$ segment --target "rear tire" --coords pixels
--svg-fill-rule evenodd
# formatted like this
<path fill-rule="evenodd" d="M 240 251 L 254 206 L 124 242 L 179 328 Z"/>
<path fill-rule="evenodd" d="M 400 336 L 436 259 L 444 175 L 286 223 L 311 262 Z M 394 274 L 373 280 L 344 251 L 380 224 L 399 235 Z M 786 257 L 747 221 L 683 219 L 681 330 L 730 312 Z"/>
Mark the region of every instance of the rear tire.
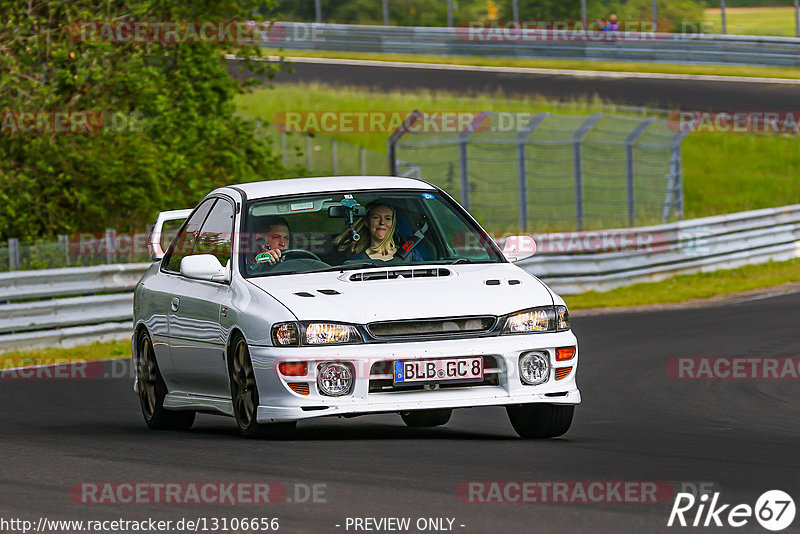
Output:
<path fill-rule="evenodd" d="M 521 438 L 540 439 L 551 438 L 563 435 L 569 430 L 573 418 L 575 405 L 559 405 L 535 403 L 531 404 L 515 405 L 506 407 L 510 421 L 514 429 Z"/>
<path fill-rule="evenodd" d="M 296 421 L 267 424 L 258 423 L 256 419 L 258 406 L 260 397 L 258 391 L 248 347 L 243 337 L 237 336 L 233 341 L 231 354 L 229 360 L 229 373 L 231 389 L 231 397 L 237 426 L 242 436 L 249 438 L 278 437 L 287 437 L 293 432 L 296 426 Z"/>
<path fill-rule="evenodd" d="M 137 369 L 137 390 L 144 419 L 149 428 L 156 430 L 188 430 L 193 424 L 196 415 L 194 411 L 172 411 L 164 408 L 163 402 L 167 392 L 167 388 L 159 369 L 150 337 L 146 331 L 142 331 L 138 336 L 137 345 L 138 350 Z"/>
<path fill-rule="evenodd" d="M 444 425 L 450 420 L 452 413 L 452 409 L 432 409 L 428 410 L 422 410 L 399 412 L 406 425 L 410 427 L 435 427 Z"/>

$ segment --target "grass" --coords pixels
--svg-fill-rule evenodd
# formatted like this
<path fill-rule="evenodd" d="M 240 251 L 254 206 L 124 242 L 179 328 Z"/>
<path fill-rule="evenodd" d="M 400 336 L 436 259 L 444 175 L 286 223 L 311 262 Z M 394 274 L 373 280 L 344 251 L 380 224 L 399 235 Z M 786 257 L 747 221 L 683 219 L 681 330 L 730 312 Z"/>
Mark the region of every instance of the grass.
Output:
<path fill-rule="evenodd" d="M 681 75 L 709 75 L 800 79 L 800 68 L 764 66 L 717 65 L 699 65 L 653 62 L 579 60 L 557 59 L 498 58 L 479 56 L 455 56 L 344 52 L 320 50 L 284 50 L 265 50 L 265 54 L 301 57 L 310 57 L 427 63 L 444 64 L 528 68 L 584 70 L 622 72 L 676 74 Z"/>
<path fill-rule="evenodd" d="M 570 309 L 581 309 L 677 303 L 766 288 L 790 282 L 800 281 L 800 258 L 783 262 L 770 262 L 762 264 L 744 266 L 736 269 L 681 275 L 660 282 L 635 284 L 604 292 L 591 292 L 575 295 L 563 296 Z"/>
<path fill-rule="evenodd" d="M 748 7 L 726 8 L 727 33 L 742 35 L 761 35 L 794 37 L 796 33 L 794 7 Z M 717 8 L 705 9 L 705 22 L 712 25 L 713 33 L 722 33 L 721 22 L 721 10 Z"/>
<path fill-rule="evenodd" d="M 0 355 L 0 369 L 7 369 L 40 365 L 65 364 L 131 357 L 131 346 L 129 340 L 117 340 L 119 341 L 97 342 L 92 344 L 66 348 L 47 348 L 22 351 L 5 352 Z"/>
<path fill-rule="evenodd" d="M 685 217 L 692 218 L 791 204 L 800 203 L 800 142 L 796 136 L 736 133 L 691 133 L 682 144 L 684 179 Z M 237 105 L 240 111 L 270 121 L 279 111 L 410 111 L 417 108 L 423 111 L 489 111 L 532 112 L 549 111 L 562 114 L 585 115 L 599 111 L 618 115 L 641 116 L 647 115 L 603 103 L 598 99 L 556 104 L 537 97 L 509 98 L 500 93 L 467 96 L 436 92 L 397 92 L 385 93 L 353 88 L 333 88 L 319 84 L 305 85 L 277 84 L 274 89 L 258 90 L 238 97 Z M 384 154 L 389 133 L 354 134 L 333 133 L 334 138 Z M 514 165 L 514 160 L 505 160 L 498 163 L 507 166 Z M 532 231 L 547 231 L 539 226 Z M 502 232 L 503 228 L 488 228 Z"/>

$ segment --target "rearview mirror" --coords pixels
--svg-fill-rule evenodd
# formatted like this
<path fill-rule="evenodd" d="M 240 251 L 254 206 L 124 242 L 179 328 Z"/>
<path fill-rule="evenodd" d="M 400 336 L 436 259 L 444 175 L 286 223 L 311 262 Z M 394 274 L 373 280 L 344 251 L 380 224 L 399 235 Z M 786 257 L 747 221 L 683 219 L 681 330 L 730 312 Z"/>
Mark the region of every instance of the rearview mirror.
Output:
<path fill-rule="evenodd" d="M 328 216 L 332 218 L 344 218 L 348 210 L 345 206 L 339 205 L 335 205 L 328 208 Z M 353 208 L 353 215 L 357 217 L 362 217 L 366 215 L 367 211 L 366 207 L 358 205 Z"/>
<path fill-rule="evenodd" d="M 530 257 L 536 253 L 537 247 L 535 240 L 532 236 L 516 235 L 518 236 L 510 236 L 505 239 L 504 247 L 502 252 L 510 262 L 517 262 Z"/>
<path fill-rule="evenodd" d="M 180 266 L 180 271 L 183 276 L 195 279 L 216 282 L 223 282 L 228 281 L 228 272 L 227 268 L 222 266 L 218 259 L 213 254 L 198 254 L 184 257 L 181 261 Z"/>

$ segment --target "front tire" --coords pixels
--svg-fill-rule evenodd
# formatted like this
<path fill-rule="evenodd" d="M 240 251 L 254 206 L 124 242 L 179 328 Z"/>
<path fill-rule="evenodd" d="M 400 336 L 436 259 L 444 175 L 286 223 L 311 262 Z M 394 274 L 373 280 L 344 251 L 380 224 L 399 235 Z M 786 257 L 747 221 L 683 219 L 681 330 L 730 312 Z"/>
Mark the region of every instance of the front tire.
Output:
<path fill-rule="evenodd" d="M 573 418 L 575 405 L 559 405 L 535 403 L 519 405 L 507 406 L 507 412 L 511 423 L 514 429 L 520 437 L 530 439 L 543 439 L 561 436 L 569 430 Z"/>
<path fill-rule="evenodd" d="M 167 392 L 167 388 L 159 369 L 150 337 L 147 332 L 143 331 L 138 336 L 137 383 L 137 390 L 144 419 L 149 428 L 156 430 L 188 430 L 193 424 L 195 417 L 195 411 L 172 411 L 164 408 L 163 402 Z"/>
<path fill-rule="evenodd" d="M 444 425 L 450 420 L 452 413 L 452 409 L 431 409 L 429 410 L 421 410 L 400 412 L 401 417 L 407 426 L 412 427 L 435 427 Z"/>
<path fill-rule="evenodd" d="M 229 371 L 231 390 L 231 397 L 237 426 L 242 436 L 249 438 L 276 437 L 286 436 L 292 433 L 296 426 L 296 421 L 270 424 L 261 424 L 256 421 L 259 396 L 253 368 L 247 344 L 243 337 L 239 336 L 233 340 L 231 357 L 229 359 Z"/>

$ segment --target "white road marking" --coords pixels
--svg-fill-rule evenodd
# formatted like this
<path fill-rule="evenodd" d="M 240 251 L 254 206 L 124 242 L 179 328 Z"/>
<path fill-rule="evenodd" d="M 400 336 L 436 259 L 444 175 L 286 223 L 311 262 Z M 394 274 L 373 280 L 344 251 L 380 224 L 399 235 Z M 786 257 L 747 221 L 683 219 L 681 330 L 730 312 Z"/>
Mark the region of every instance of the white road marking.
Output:
<path fill-rule="evenodd" d="M 412 62 L 346 59 L 284 56 L 284 59 L 296 63 L 386 67 L 451 71 L 497 72 L 501 73 L 557 75 L 591 78 L 625 79 L 630 78 L 664 80 L 686 80 L 731 83 L 747 83 L 800 85 L 800 79 L 755 77 L 739 76 L 705 75 L 637 72 L 628 72 L 521 67 L 484 66 Z M 268 56 L 269 61 L 279 61 L 280 56 Z"/>

